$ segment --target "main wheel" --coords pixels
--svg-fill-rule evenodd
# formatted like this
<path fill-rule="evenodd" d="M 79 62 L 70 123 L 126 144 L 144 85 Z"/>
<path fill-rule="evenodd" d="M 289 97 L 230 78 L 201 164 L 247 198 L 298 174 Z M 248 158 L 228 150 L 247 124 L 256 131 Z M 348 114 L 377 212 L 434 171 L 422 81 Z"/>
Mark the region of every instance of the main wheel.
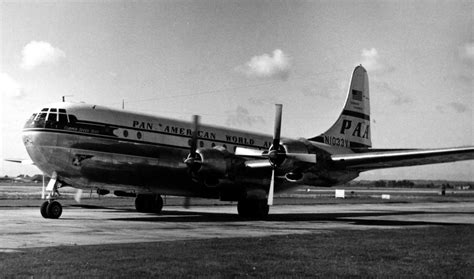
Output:
<path fill-rule="evenodd" d="M 135 200 L 135 205 L 136 209 L 138 212 L 149 213 L 160 213 L 162 209 L 163 205 L 163 200 L 161 196 L 159 195 L 152 195 L 138 194 Z"/>
<path fill-rule="evenodd" d="M 265 219 L 268 215 L 269 211 L 269 207 L 267 204 L 267 200 L 263 199 L 243 199 L 238 202 L 238 204 L 237 209 L 240 216 L 245 218 L 260 219 Z"/>
<path fill-rule="evenodd" d="M 161 196 L 159 195 L 155 195 L 154 198 L 152 212 L 155 213 L 161 213 L 163 206 L 163 200 Z"/>
<path fill-rule="evenodd" d="M 44 218 L 49 218 L 48 214 L 47 213 L 47 206 L 49 205 L 49 201 L 46 201 L 41 205 L 40 210 L 41 214 L 43 217 Z"/>
<path fill-rule="evenodd" d="M 60 203 L 56 201 L 51 201 L 47 207 L 46 209 L 46 213 L 48 217 L 48 218 L 57 219 L 61 216 L 62 212 L 62 207 Z"/>
<path fill-rule="evenodd" d="M 149 204 L 149 202 L 148 195 L 144 195 L 140 194 L 136 196 L 135 201 L 135 207 L 138 212 L 148 212 Z"/>

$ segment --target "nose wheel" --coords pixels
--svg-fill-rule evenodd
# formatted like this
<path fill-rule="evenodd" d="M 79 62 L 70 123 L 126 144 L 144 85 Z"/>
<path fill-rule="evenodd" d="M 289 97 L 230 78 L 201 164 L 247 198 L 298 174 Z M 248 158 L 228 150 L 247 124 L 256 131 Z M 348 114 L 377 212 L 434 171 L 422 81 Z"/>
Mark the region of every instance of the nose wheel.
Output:
<path fill-rule="evenodd" d="M 41 214 L 44 218 L 51 219 L 57 219 L 61 216 L 62 212 L 62 205 L 57 201 L 54 200 L 50 201 L 46 201 L 41 205 L 40 210 Z"/>

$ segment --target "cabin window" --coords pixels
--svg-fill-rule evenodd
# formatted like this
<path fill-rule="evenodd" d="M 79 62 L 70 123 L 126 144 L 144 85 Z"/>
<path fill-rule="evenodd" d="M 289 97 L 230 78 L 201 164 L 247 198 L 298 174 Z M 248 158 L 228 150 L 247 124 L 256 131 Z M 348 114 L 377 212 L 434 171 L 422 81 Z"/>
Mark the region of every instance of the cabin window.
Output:
<path fill-rule="evenodd" d="M 210 145 L 213 147 L 217 146 L 216 145 L 214 142 Z"/>
<path fill-rule="evenodd" d="M 201 140 L 199 144 L 201 148 L 204 147 L 204 142 L 202 141 Z"/>
<path fill-rule="evenodd" d="M 137 138 L 140 139 L 142 138 L 142 136 L 141 132 L 137 132 Z"/>
<path fill-rule="evenodd" d="M 124 137 L 128 137 L 128 132 L 129 131 L 125 130 L 123 132 Z"/>

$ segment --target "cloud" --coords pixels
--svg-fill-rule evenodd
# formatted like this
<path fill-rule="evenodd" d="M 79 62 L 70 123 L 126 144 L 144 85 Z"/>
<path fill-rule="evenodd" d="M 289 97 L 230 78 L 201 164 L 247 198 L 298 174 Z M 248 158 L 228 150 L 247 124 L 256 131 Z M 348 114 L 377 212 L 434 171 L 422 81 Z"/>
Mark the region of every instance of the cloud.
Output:
<path fill-rule="evenodd" d="M 256 123 L 265 123 L 264 119 L 260 116 L 252 116 L 247 109 L 241 106 L 238 106 L 235 111 L 230 111 L 226 112 L 229 113 L 226 123 L 227 125 L 238 126 L 251 126 Z"/>
<path fill-rule="evenodd" d="M 15 98 L 17 99 L 22 97 L 26 94 L 24 89 L 19 83 L 6 73 L 0 73 L 0 94 L 5 97 L 11 98 Z"/>
<path fill-rule="evenodd" d="M 244 65 L 237 67 L 236 70 L 250 77 L 263 78 L 272 78 L 284 80 L 288 78 L 290 71 L 290 59 L 283 51 L 279 49 L 275 49 L 272 55 L 265 54 L 258 56 L 254 56 Z"/>
<path fill-rule="evenodd" d="M 374 90 L 375 92 L 379 92 L 381 94 L 391 95 L 391 100 L 390 100 L 393 105 L 403 105 L 413 103 L 413 99 L 405 94 L 404 94 L 402 90 L 397 89 L 393 87 L 387 82 L 383 81 L 384 82 L 376 81 L 372 84 L 374 84 Z"/>
<path fill-rule="evenodd" d="M 456 102 L 451 102 L 445 105 L 449 106 L 448 107 L 458 113 L 462 113 L 468 111 L 469 111 L 469 107 L 462 103 Z"/>
<path fill-rule="evenodd" d="M 53 64 L 66 57 L 65 52 L 58 48 L 52 46 L 50 43 L 42 41 L 32 41 L 23 47 L 22 54 L 22 59 L 20 67 L 26 70 L 32 70 L 38 66 L 45 64 Z"/>
<path fill-rule="evenodd" d="M 372 49 L 363 49 L 362 51 L 360 64 L 362 64 L 366 70 L 370 72 L 374 72 L 376 71 L 380 73 L 384 73 L 391 72 L 395 69 L 391 66 L 380 57 L 378 51 L 374 48 L 370 48 Z"/>
<path fill-rule="evenodd" d="M 469 42 L 471 43 L 466 43 L 464 46 L 460 47 L 459 52 L 460 56 L 464 61 L 469 62 L 474 62 L 474 42 Z"/>
<path fill-rule="evenodd" d="M 368 70 L 372 70 L 370 71 L 377 70 L 380 66 L 380 64 L 378 62 L 379 57 L 378 52 L 375 48 L 370 48 L 372 49 L 363 49 L 362 52 L 362 60 L 361 62 L 364 67 Z"/>
<path fill-rule="evenodd" d="M 474 65 L 474 42 L 470 42 L 472 43 L 467 43 L 460 47 L 459 48 L 459 57 L 461 62 L 461 66 L 457 75 L 458 79 L 462 82 L 472 87 L 472 83 L 474 79 L 474 73 L 473 69 Z"/>
<path fill-rule="evenodd" d="M 436 108 L 439 112 L 444 113 L 448 112 L 445 110 L 453 111 L 457 113 L 462 113 L 467 112 L 471 110 L 468 106 L 462 103 L 458 102 L 451 102 L 444 105 L 440 105 L 436 106 Z"/>

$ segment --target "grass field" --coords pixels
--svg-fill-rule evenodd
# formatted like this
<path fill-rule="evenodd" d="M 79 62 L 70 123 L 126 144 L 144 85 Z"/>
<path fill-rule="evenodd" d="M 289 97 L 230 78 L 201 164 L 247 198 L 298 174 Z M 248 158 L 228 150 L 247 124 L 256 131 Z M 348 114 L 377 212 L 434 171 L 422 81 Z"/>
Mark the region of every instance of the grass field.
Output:
<path fill-rule="evenodd" d="M 261 238 L 211 239 L 177 242 L 163 242 L 111 245 L 40 248 L 25 249 L 15 253 L 0 253 L 0 277 L 117 277 L 121 278 L 152 277 L 223 277 L 228 278 L 251 277 L 360 277 L 399 277 L 474 278 L 474 226 L 447 225 L 418 229 L 414 228 L 385 230 L 337 231 L 319 234 L 276 236 Z"/>
<path fill-rule="evenodd" d="M 263 277 L 267 278 L 278 277 L 423 277 L 474 278 L 474 225 L 445 224 L 425 227 L 405 226 L 401 229 L 339 230 L 300 235 L 271 236 L 260 238 L 233 238 L 164 242 L 86 246 L 68 246 L 20 249 L 13 253 L 0 252 L 0 278 L 76 277 L 115 278 L 158 277 L 216 277 L 220 278 Z M 374 203 L 404 203 L 472 201 L 474 191 L 444 196 L 435 194 L 425 195 L 402 194 L 393 200 L 382 200 L 370 194 L 359 194 L 355 188 L 356 194 L 346 199 L 334 199 L 332 195 L 322 194 L 316 198 L 304 192 L 297 199 L 293 194 L 276 197 L 275 204 Z M 0 206 L 13 209 L 17 207 L 38 207 L 42 202 L 38 197 L 39 188 L 0 186 Z M 119 198 L 108 196 L 100 198 L 83 194 L 83 205 L 119 207 L 133 210 L 133 198 Z M 66 189 L 62 203 L 66 206 L 74 205 L 74 189 Z M 193 204 L 206 204 L 210 205 L 229 204 L 213 200 L 193 199 Z M 169 197 L 166 205 L 181 205 L 183 198 Z"/>

